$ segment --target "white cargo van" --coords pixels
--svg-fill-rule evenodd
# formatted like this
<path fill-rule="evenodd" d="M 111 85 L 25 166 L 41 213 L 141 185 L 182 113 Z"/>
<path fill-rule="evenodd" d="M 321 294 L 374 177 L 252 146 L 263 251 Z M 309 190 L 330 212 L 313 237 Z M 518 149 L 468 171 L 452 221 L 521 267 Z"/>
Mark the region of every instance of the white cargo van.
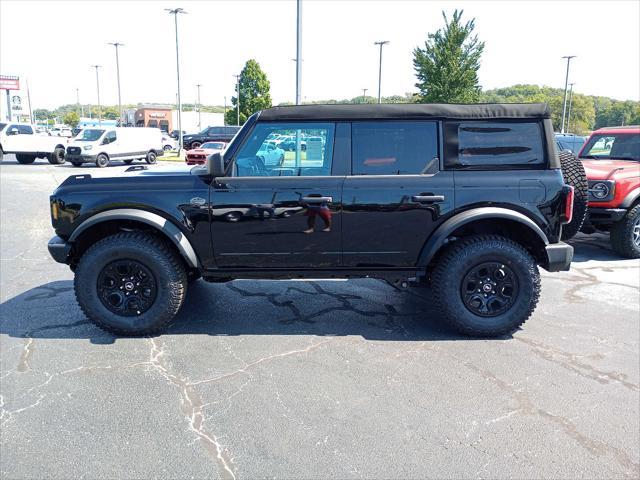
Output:
<path fill-rule="evenodd" d="M 162 155 L 163 151 L 162 131 L 156 128 L 138 127 L 94 127 L 83 129 L 68 145 L 65 159 L 69 161 L 75 166 L 80 166 L 84 163 L 94 163 L 99 167 L 106 167 L 111 161 L 121 160 L 128 164 L 137 159 L 144 160 L 151 164 L 155 163 L 158 156 Z"/>

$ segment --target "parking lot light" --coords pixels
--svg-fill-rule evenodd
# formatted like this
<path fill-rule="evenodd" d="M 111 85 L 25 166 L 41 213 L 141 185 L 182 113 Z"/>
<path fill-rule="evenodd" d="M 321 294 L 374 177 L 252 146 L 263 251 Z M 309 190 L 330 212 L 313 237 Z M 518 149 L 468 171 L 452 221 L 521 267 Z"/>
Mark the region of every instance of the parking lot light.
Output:
<path fill-rule="evenodd" d="M 174 16 L 175 30 L 176 58 L 177 78 L 177 100 L 178 122 L 179 139 L 178 148 L 178 156 L 180 156 L 183 149 L 183 136 L 181 118 L 181 111 L 180 80 L 179 48 L 178 37 L 178 24 L 177 20 L 178 14 L 186 14 L 187 12 L 181 8 L 177 8 L 173 9 L 164 9 Z"/>
<path fill-rule="evenodd" d="M 577 57 L 573 55 L 561 57 L 567 59 L 566 73 L 564 93 L 563 106 L 562 120 L 561 125 L 561 133 L 565 133 L 565 119 L 567 103 L 568 80 L 570 63 L 571 59 Z"/>
<path fill-rule="evenodd" d="M 101 125 L 101 107 L 100 98 L 99 77 L 99 71 L 100 65 L 92 65 L 93 68 L 95 68 L 96 72 L 97 97 L 98 113 L 98 123 L 100 127 Z"/>
<path fill-rule="evenodd" d="M 119 113 L 120 125 L 122 126 L 123 121 L 123 117 L 121 97 L 120 76 L 119 66 L 119 62 L 118 47 L 125 45 L 119 42 L 109 43 L 109 45 L 115 46 L 116 61 L 117 79 L 118 97 Z"/>
<path fill-rule="evenodd" d="M 382 47 L 386 44 L 391 43 L 388 41 L 377 41 L 373 43 L 375 44 L 373 45 L 379 45 L 380 49 L 379 58 L 379 79 L 378 98 L 378 102 L 380 105 L 381 101 L 381 82 L 382 60 Z"/>

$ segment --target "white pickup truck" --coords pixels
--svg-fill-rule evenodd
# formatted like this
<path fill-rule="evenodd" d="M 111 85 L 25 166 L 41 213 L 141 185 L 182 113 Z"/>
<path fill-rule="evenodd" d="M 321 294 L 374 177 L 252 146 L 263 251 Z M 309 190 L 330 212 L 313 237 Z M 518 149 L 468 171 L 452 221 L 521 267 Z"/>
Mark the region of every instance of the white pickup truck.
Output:
<path fill-rule="evenodd" d="M 34 126 L 27 123 L 12 122 L 8 123 L 0 123 L 0 160 L 2 160 L 4 154 L 14 153 L 17 161 L 22 164 L 29 164 L 34 162 L 36 158 L 45 158 L 52 164 L 61 164 L 65 162 L 65 153 L 68 140 L 67 138 L 36 133 Z"/>

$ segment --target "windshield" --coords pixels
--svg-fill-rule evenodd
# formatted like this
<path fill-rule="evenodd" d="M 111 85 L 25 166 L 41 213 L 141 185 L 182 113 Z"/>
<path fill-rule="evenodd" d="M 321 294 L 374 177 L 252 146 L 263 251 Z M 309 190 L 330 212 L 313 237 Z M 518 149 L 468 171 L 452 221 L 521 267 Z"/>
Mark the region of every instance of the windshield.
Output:
<path fill-rule="evenodd" d="M 203 144 L 202 144 L 200 148 L 207 149 L 223 149 L 225 145 L 224 143 L 220 142 L 207 142 Z"/>
<path fill-rule="evenodd" d="M 625 160 L 640 161 L 640 134 L 621 133 L 619 134 L 605 134 L 593 135 L 589 140 L 581 152 L 580 157 L 590 159 L 620 159 Z"/>
<path fill-rule="evenodd" d="M 103 134 L 106 130 L 98 129 L 83 129 L 78 135 L 75 140 L 78 141 L 97 141 Z"/>

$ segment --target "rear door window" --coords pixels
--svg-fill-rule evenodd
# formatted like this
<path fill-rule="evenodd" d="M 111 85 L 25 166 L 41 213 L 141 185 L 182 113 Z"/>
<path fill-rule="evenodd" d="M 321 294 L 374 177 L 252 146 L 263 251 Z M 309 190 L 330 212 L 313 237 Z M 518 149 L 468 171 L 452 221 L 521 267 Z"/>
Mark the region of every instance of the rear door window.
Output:
<path fill-rule="evenodd" d="M 445 128 L 446 142 L 448 146 L 446 152 L 445 166 L 449 168 L 464 169 L 486 169 L 539 168 L 545 164 L 545 154 L 542 137 L 541 125 L 535 122 L 452 122 L 447 124 Z"/>
<path fill-rule="evenodd" d="M 375 122 L 352 122 L 352 175 L 414 175 L 438 172 L 438 154 L 437 127 L 436 122 L 424 121 L 379 121 Z"/>
<path fill-rule="evenodd" d="M 18 125 L 19 134 L 33 134 L 33 130 L 31 126 L 27 125 Z"/>

